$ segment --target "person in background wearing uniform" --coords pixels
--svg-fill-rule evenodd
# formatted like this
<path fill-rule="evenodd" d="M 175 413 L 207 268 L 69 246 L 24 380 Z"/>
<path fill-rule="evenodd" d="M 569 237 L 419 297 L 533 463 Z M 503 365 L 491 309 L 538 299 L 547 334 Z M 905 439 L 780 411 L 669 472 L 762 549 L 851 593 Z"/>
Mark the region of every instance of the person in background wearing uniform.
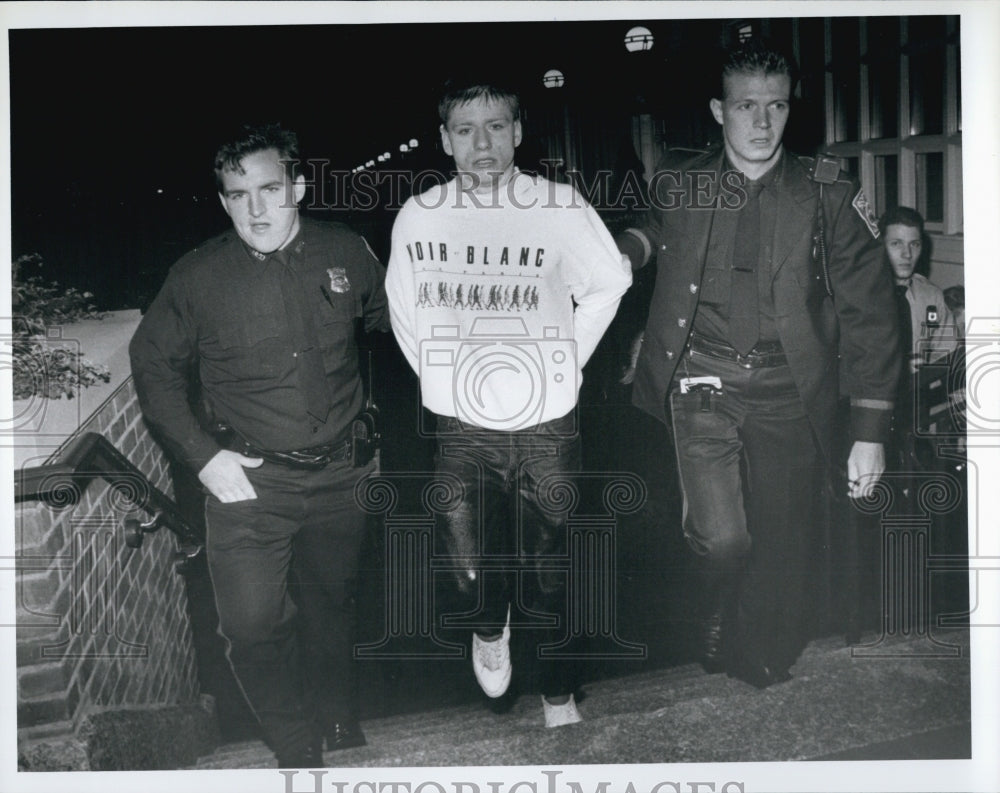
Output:
<path fill-rule="evenodd" d="M 519 608 L 522 581 L 529 592 L 528 611 L 559 616 L 553 629 L 535 629 L 534 646 L 556 644 L 568 625 L 566 573 L 549 566 L 567 555 L 566 507 L 555 493 L 581 466 L 581 449 L 575 414 L 582 369 L 610 323 L 632 276 L 597 213 L 570 187 L 519 171 L 513 161 L 522 136 L 518 94 L 494 82 L 469 80 L 449 85 L 439 105 L 441 144 L 455 162 L 457 178 L 406 201 L 395 222 L 386 284 L 394 334 L 419 380 L 423 405 L 436 415 L 436 471 L 442 482 L 459 483 L 456 504 L 440 516 L 447 554 L 454 562 L 457 588 L 479 619 L 472 638 L 473 668 L 482 690 L 493 699 L 504 695 L 511 680 L 510 632 L 527 615 Z M 572 666 L 558 659 L 539 660 L 545 726 L 556 727 L 579 721 Z M 518 569 L 502 569 L 502 559 L 512 560 Z"/>
<path fill-rule="evenodd" d="M 321 767 L 323 738 L 329 750 L 365 743 L 355 715 L 352 653 L 355 612 L 352 590 L 366 519 L 353 498 L 355 483 L 375 468 L 375 460 L 353 455 L 351 426 L 364 404 L 354 327 L 388 330 L 383 268 L 362 238 L 340 224 L 322 223 L 299 216 L 298 205 L 307 187 L 297 168 L 297 135 L 276 125 L 244 128 L 238 138 L 220 147 L 215 158 L 215 177 L 222 206 L 233 226 L 177 261 L 143 319 L 129 347 L 142 412 L 172 455 L 195 470 L 206 491 L 206 550 L 227 654 L 237 679 L 281 767 Z M 196 371 L 210 425 L 207 429 L 188 404 L 188 378 Z M 300 595 L 294 603 L 288 587 L 293 576 Z"/>
<path fill-rule="evenodd" d="M 918 212 L 910 208 L 898 206 L 887 211 L 880 221 L 886 260 L 895 283 L 896 307 L 900 326 L 904 365 L 900 377 L 893 422 L 893 441 L 890 451 L 889 468 L 900 473 L 915 472 L 929 467 L 934 457 L 931 445 L 918 440 L 915 392 L 920 386 L 917 374 L 920 367 L 946 357 L 954 352 L 962 335 L 942 290 L 917 271 L 924 258 L 924 219 Z M 907 482 L 901 487 L 905 495 L 912 493 L 912 483 Z"/>
<path fill-rule="evenodd" d="M 917 271 L 924 249 L 924 219 L 918 212 L 908 207 L 897 206 L 887 211 L 880 222 L 886 257 L 896 284 L 897 304 L 900 312 L 901 344 L 908 364 L 906 372 L 915 372 L 918 366 L 948 355 L 955 349 L 960 334 L 956 327 L 955 319 L 941 289 Z"/>
<path fill-rule="evenodd" d="M 824 469 L 835 449 L 838 367 L 851 401 L 851 449 L 846 463 L 848 495 L 857 498 L 867 494 L 882 472 L 900 359 L 891 283 L 882 262 L 876 222 L 862 192 L 828 160 L 804 161 L 786 152 L 782 144 L 795 79 L 793 61 L 754 39 L 728 53 L 710 110 L 722 129 L 724 147 L 660 169 L 651 181 L 651 208 L 642 227 L 624 231 L 616 241 L 636 268 L 657 257 L 657 278 L 634 380 L 633 403 L 665 423 L 672 422 L 684 502 L 684 533 L 698 560 L 700 607 L 698 617 L 701 662 L 708 672 L 723 672 L 761 689 L 785 681 L 804 644 L 804 609 L 809 600 L 809 554 L 821 537 L 817 526 Z"/>

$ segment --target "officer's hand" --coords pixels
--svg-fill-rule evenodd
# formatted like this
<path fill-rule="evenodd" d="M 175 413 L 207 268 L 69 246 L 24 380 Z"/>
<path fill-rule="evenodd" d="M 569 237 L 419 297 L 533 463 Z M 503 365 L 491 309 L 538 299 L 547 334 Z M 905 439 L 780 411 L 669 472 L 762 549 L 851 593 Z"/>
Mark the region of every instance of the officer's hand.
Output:
<path fill-rule="evenodd" d="M 856 441 L 852 447 L 847 463 L 848 495 L 852 498 L 858 498 L 867 497 L 885 469 L 884 444 L 870 442 Z"/>
<path fill-rule="evenodd" d="M 224 503 L 255 499 L 257 496 L 243 469 L 244 467 L 255 468 L 262 464 L 263 459 L 247 457 L 229 450 L 220 450 L 198 473 L 198 478 L 211 494 Z"/>

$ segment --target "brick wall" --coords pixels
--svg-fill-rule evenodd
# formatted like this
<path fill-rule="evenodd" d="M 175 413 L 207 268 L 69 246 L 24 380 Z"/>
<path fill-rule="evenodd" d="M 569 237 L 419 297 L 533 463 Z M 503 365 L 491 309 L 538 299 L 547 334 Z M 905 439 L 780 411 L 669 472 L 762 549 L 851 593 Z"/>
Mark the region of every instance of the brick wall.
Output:
<path fill-rule="evenodd" d="M 86 486 L 75 506 L 26 502 L 16 506 L 15 521 L 18 572 L 17 605 L 18 727 L 22 741 L 76 731 L 87 716 L 106 708 L 195 703 L 200 699 L 193 643 L 187 609 L 184 579 L 174 569 L 175 536 L 166 528 L 147 535 L 141 549 L 126 547 L 121 523 L 128 516 L 146 522 L 150 516 L 133 502 L 137 494 L 94 476 Z M 131 377 L 126 379 L 78 431 L 101 433 L 159 489 L 169 496 L 172 490 L 166 459 L 143 425 Z"/>

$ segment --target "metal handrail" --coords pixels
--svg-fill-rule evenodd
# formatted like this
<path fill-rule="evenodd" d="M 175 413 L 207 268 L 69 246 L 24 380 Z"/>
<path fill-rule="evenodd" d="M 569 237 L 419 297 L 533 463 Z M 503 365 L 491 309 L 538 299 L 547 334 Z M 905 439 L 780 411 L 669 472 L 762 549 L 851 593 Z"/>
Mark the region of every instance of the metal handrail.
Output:
<path fill-rule="evenodd" d="M 130 548 L 140 548 L 144 535 L 165 526 L 177 537 L 180 547 L 181 561 L 197 556 L 203 548 L 203 538 L 181 513 L 175 501 L 152 484 L 149 479 L 100 433 L 84 433 L 70 443 L 56 461 L 38 466 L 25 468 L 15 472 L 15 503 L 39 500 L 56 507 L 68 507 L 77 504 L 88 483 L 95 478 L 103 478 L 111 484 L 116 498 L 137 506 L 150 514 L 152 519 L 143 523 L 131 517 L 124 521 L 125 539 Z"/>

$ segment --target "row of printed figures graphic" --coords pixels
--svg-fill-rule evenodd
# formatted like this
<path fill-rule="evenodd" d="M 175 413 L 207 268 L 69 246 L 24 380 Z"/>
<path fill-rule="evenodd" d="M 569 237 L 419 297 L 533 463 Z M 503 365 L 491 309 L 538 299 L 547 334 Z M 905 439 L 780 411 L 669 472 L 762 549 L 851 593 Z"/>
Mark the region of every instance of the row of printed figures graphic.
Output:
<path fill-rule="evenodd" d="M 494 284 L 487 287 L 481 284 L 455 284 L 439 280 L 436 285 L 430 282 L 424 282 L 419 285 L 417 307 L 445 307 L 455 309 L 484 310 L 527 310 L 538 309 L 539 301 L 537 286 L 504 285 Z"/>

